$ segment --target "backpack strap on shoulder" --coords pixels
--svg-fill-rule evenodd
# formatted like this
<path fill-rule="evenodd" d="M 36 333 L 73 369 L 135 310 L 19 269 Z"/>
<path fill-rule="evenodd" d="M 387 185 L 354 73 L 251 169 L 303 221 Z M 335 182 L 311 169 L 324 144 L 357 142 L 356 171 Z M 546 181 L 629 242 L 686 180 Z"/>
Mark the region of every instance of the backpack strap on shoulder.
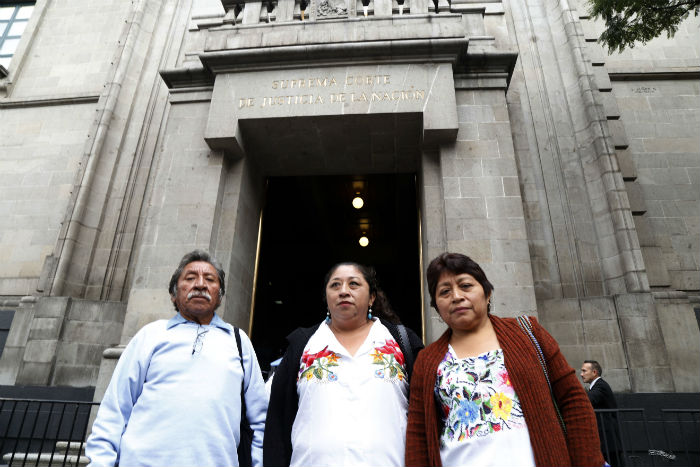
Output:
<path fill-rule="evenodd" d="M 406 328 L 403 324 L 398 324 L 397 327 L 400 343 L 399 343 L 405 358 L 407 371 L 409 380 L 411 375 L 413 365 L 415 356 L 414 356 L 409 337 L 408 336 Z"/>

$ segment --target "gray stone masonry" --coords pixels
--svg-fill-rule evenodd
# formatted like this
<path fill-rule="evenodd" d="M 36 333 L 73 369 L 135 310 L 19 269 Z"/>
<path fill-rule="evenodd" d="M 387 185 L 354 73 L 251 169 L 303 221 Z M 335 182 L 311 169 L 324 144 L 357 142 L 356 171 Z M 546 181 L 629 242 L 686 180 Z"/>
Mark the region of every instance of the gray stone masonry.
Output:
<path fill-rule="evenodd" d="M 456 89 L 457 112 L 459 128 L 455 144 L 441 146 L 440 159 L 447 239 L 447 250 L 466 254 L 481 264 L 496 289 L 492 300 L 494 313 L 503 316 L 514 316 L 522 314 L 534 314 L 536 309 L 535 298 L 522 202 L 517 183 L 517 171 L 504 89 L 485 90 L 477 89 Z"/>
<path fill-rule="evenodd" d="M 0 385 L 39 385 L 84 387 L 94 385 L 100 368 L 102 353 L 109 346 L 118 343 L 124 317 L 125 305 L 117 302 L 79 300 L 65 297 L 24 297 L 17 308 L 0 361 Z"/>
<path fill-rule="evenodd" d="M 266 176 L 417 173 L 423 265 L 444 250 L 463 252 L 481 263 L 495 286 L 494 313 L 505 317 L 525 313 L 538 316 L 575 368 L 586 358 L 599 359 L 616 391 L 699 391 L 700 335 L 693 308 L 700 294 L 700 18 L 690 15 L 673 39 L 660 38 L 612 56 L 597 43 L 602 24 L 589 18 L 584 0 L 441 1 L 407 1 L 403 10 L 390 0 L 372 0 L 365 16 L 360 2 L 348 1 L 335 13 L 312 1 L 302 16 L 298 0 L 279 0 L 270 15 L 261 1 L 246 2 L 241 12 L 231 0 L 87 0 L 80 2 L 39 1 L 0 87 L 0 301 L 14 300 L 14 318 L 0 362 L 0 384 L 96 386 L 95 398 L 100 399 L 123 346 L 144 324 L 173 315 L 166 285 L 179 257 L 196 247 L 210 250 L 221 260 L 228 277 L 228 291 L 220 312 L 225 319 L 249 331 L 260 219 Z M 424 283 L 423 317 L 426 342 L 434 341 L 445 328 L 431 308 Z"/>

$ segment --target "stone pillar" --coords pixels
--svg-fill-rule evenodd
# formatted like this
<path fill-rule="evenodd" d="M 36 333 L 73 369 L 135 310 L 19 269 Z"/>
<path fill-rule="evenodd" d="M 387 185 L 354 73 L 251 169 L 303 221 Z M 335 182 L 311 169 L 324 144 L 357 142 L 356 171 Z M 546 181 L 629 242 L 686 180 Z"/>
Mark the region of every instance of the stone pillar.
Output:
<path fill-rule="evenodd" d="M 418 189 L 420 205 L 423 267 L 422 271 L 424 275 L 429 261 L 446 250 L 447 242 L 445 234 L 445 220 L 443 190 L 443 179 L 441 175 L 438 150 L 426 150 L 422 152 L 421 163 L 421 169 L 418 180 Z M 435 341 L 445 330 L 446 326 L 431 306 L 425 276 L 423 281 L 424 297 L 424 315 L 423 319 L 424 327 L 424 342 L 429 343 Z"/>
<path fill-rule="evenodd" d="M 455 79 L 459 130 L 455 144 L 441 146 L 440 162 L 445 211 L 447 250 L 466 254 L 481 265 L 495 288 L 492 303 L 492 311 L 499 316 L 513 316 L 525 313 L 536 314 L 535 294 L 532 276 L 526 229 L 504 89 L 481 89 L 468 79 Z"/>
<path fill-rule="evenodd" d="M 392 0 L 374 0 L 374 17 L 388 17 L 392 16 Z"/>

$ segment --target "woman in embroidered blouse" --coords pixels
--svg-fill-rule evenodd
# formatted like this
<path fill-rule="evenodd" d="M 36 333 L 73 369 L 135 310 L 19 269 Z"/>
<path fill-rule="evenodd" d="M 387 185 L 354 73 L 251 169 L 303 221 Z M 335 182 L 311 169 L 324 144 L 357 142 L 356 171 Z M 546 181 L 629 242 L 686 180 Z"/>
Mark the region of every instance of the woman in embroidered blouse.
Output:
<path fill-rule="evenodd" d="M 406 446 L 406 466 L 562 466 L 566 465 L 603 466 L 594 413 L 582 386 L 578 383 L 574 369 L 569 366 L 552 337 L 531 317 L 532 331 L 546 359 L 549 377 L 566 430 L 565 434 L 555 408 L 547 381 L 533 343 L 513 318 L 499 318 L 489 314 L 493 288 L 480 266 L 468 257 L 460 254 L 446 253 L 434 259 L 428 267 L 427 277 L 431 303 L 449 328 L 436 342 L 428 346 L 417 358 L 412 379 Z"/>
<path fill-rule="evenodd" d="M 299 328 L 288 336 L 289 346 L 273 378 L 263 450 L 263 464 L 267 467 L 282 466 L 403 465 L 408 401 L 408 381 L 416 354 L 423 346 L 420 338 L 399 323 L 384 294 L 378 287 L 374 270 L 355 263 L 341 263 L 331 269 L 324 280 L 327 320 L 311 328 Z"/>

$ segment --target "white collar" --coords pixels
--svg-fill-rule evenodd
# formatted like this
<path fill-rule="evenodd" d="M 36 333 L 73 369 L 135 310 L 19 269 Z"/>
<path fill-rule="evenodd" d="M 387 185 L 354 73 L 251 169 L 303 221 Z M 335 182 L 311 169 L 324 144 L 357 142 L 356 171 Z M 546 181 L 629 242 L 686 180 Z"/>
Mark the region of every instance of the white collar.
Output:
<path fill-rule="evenodd" d="M 599 377 L 601 376 L 597 377 L 591 382 L 589 386 L 589 390 L 592 389 L 592 388 L 594 385 L 601 377 Z"/>

